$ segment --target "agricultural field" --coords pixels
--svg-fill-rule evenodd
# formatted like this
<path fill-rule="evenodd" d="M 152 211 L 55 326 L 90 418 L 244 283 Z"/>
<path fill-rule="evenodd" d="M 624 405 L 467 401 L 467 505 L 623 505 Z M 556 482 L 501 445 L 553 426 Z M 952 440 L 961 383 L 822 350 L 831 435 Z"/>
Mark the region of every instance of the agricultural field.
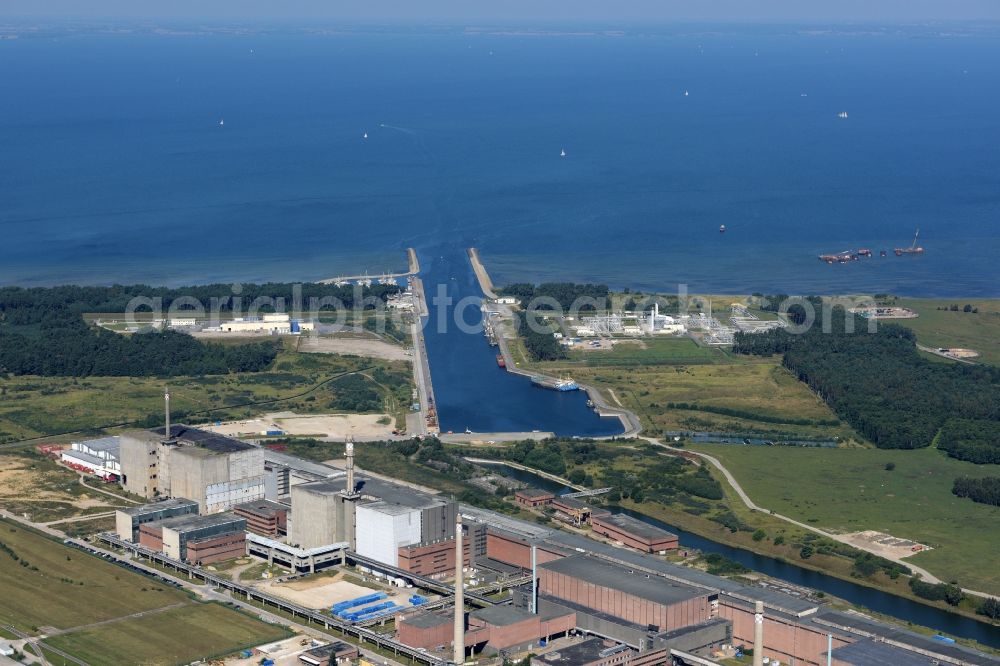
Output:
<path fill-rule="evenodd" d="M 263 410 L 283 410 L 301 413 L 327 413 L 331 411 L 353 411 L 354 400 L 343 400 L 343 393 L 354 393 L 355 386 L 337 387 L 336 382 L 322 383 L 337 375 L 358 370 L 364 373 L 376 398 L 364 400 L 364 408 L 375 406 L 400 418 L 409 404 L 412 380 L 409 362 L 368 359 L 363 357 L 298 353 L 286 348 L 278 356 L 270 372 L 170 378 L 172 405 L 178 420 L 190 414 L 192 422 L 214 419 L 228 420 L 250 417 Z M 117 424 L 134 423 L 138 426 L 159 423 L 165 380 L 151 377 L 0 377 L 0 443 L 83 430 L 94 430 Z M 258 407 L 240 406 L 264 401 L 272 402 Z"/>
<path fill-rule="evenodd" d="M 189 601 L 188 595 L 174 588 L 128 571 L 91 555 L 71 548 L 13 522 L 0 519 L 0 590 L 0 623 L 12 625 L 24 631 L 37 633 L 40 627 L 47 626 L 63 629 L 107 620 Z"/>
<path fill-rule="evenodd" d="M 291 633 L 285 628 L 265 623 L 250 615 L 215 603 L 192 603 L 157 613 L 63 634 L 47 639 L 46 643 L 92 664 L 107 663 L 119 664 L 132 663 L 161 666 L 179 665 L 226 655 L 247 648 L 287 638 Z"/>
<path fill-rule="evenodd" d="M 287 631 L 221 605 L 197 603 L 188 593 L 78 550 L 11 521 L 0 520 L 0 622 L 33 634 L 46 632 L 52 645 L 91 663 L 183 664 L 202 657 L 225 654 L 287 636 Z"/>
<path fill-rule="evenodd" d="M 892 304 L 912 309 L 919 314 L 918 318 L 898 322 L 916 332 L 919 343 L 932 347 L 969 348 L 978 351 L 981 355 L 977 361 L 1000 366 L 1000 300 L 979 300 L 957 299 L 948 300 L 926 299 L 910 299 L 900 298 Z M 978 309 L 977 313 L 961 311 L 967 303 Z M 954 311 L 939 308 L 948 308 L 956 304 L 960 310 Z"/>
<path fill-rule="evenodd" d="M 688 447 L 714 456 L 724 463 L 756 504 L 827 530 L 844 533 L 875 530 L 930 545 L 933 549 L 906 559 L 946 580 L 957 579 L 963 586 L 1000 595 L 1000 570 L 989 565 L 1000 551 L 1000 509 L 956 497 L 950 492 L 954 478 L 960 475 L 976 476 L 1000 476 L 1000 466 L 971 464 L 949 458 L 933 448 L 914 450 L 844 449 L 811 449 L 787 447 L 762 447 L 700 444 Z M 894 469 L 885 469 L 892 462 Z"/>

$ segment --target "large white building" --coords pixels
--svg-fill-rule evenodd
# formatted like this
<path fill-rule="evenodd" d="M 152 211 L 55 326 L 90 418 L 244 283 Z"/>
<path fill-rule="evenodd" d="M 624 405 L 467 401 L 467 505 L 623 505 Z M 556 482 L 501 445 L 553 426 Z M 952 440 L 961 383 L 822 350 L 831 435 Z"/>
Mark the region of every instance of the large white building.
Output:
<path fill-rule="evenodd" d="M 356 509 L 356 552 L 362 555 L 393 566 L 398 566 L 398 549 L 402 546 L 407 546 L 421 543 L 421 509 L 382 501 L 365 504 L 359 504 Z"/>
<path fill-rule="evenodd" d="M 87 471 L 98 476 L 113 480 L 119 478 L 121 474 L 120 457 L 120 437 L 114 436 L 71 443 L 71 448 L 61 452 L 61 459 L 64 463 L 82 471 Z"/>

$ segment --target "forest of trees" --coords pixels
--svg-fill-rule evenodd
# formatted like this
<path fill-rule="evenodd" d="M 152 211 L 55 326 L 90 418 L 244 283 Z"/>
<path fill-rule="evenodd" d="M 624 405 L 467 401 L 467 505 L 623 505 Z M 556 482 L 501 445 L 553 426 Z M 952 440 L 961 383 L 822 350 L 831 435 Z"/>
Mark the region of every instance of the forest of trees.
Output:
<path fill-rule="evenodd" d="M 1000 464 L 1000 421 L 991 421 L 960 419 L 956 418 L 946 421 L 940 432 L 937 445 L 939 449 L 947 451 L 952 457 L 980 464 Z"/>
<path fill-rule="evenodd" d="M 567 357 L 565 349 L 554 336 L 551 332 L 536 331 L 526 324 L 526 313 L 515 313 L 517 329 L 525 346 L 526 350 L 533 360 L 540 361 L 550 361 L 563 359 Z"/>
<path fill-rule="evenodd" d="M 24 320 L 34 322 L 44 321 L 48 314 L 67 310 L 74 313 L 123 313 L 134 298 L 162 299 L 161 306 L 165 312 L 178 299 L 194 299 L 209 313 L 217 302 L 219 312 L 231 312 L 235 304 L 245 312 L 256 299 L 284 299 L 286 311 L 292 309 L 296 286 L 300 289 L 303 308 L 308 308 L 310 298 L 335 300 L 348 309 L 355 306 L 359 294 L 368 309 L 374 308 L 375 301 L 384 302 L 388 296 L 401 291 L 399 286 L 374 284 L 365 288 L 350 286 L 341 287 L 316 283 L 239 284 L 238 302 L 234 301 L 232 284 L 212 284 L 174 288 L 139 285 L 34 287 L 0 287 L 0 314 L 7 314 L 10 324 L 19 325 Z M 190 309 L 191 306 L 181 306 L 179 301 L 178 309 Z M 267 307 L 261 307 L 260 312 L 271 310 Z"/>
<path fill-rule="evenodd" d="M 538 298 L 554 299 L 564 311 L 569 310 L 580 299 L 592 299 L 592 304 L 581 303 L 579 310 L 584 311 L 608 308 L 609 287 L 605 285 L 562 283 L 544 283 L 537 286 L 529 283 L 516 283 L 504 287 L 498 291 L 501 295 L 518 297 L 523 308 L 528 308 L 532 300 Z M 535 303 L 533 309 L 546 310 L 553 310 L 552 303 Z"/>
<path fill-rule="evenodd" d="M 838 416 L 881 448 L 913 449 L 929 446 L 941 429 L 953 419 L 954 439 L 941 447 L 954 457 L 974 462 L 985 461 L 1000 443 L 994 436 L 1000 416 L 1000 369 L 991 366 L 933 363 L 918 356 L 913 331 L 897 325 L 881 324 L 876 333 L 868 333 L 865 320 L 855 319 L 854 333 L 846 333 L 843 312 L 834 312 L 831 332 L 825 334 L 818 325 L 799 336 L 782 330 L 754 334 L 736 333 L 734 353 L 764 355 L 783 354 L 784 365 L 828 403 Z"/>
<path fill-rule="evenodd" d="M 955 479 L 952 491 L 956 496 L 970 499 L 976 502 L 1000 507 L 1000 477 L 992 477 L 974 478 L 963 476 Z"/>

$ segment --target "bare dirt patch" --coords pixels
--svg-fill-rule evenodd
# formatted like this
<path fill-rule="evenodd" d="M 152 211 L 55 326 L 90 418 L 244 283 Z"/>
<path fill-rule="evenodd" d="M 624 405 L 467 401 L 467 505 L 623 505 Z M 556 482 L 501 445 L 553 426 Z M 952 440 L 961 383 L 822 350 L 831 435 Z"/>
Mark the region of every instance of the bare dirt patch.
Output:
<path fill-rule="evenodd" d="M 309 336 L 299 338 L 298 352 L 311 353 L 320 353 L 361 356 L 389 360 L 403 361 L 412 359 L 412 353 L 398 346 L 373 337 L 321 336 Z"/>
<path fill-rule="evenodd" d="M 302 415 L 292 412 L 277 412 L 263 415 L 256 419 L 225 422 L 203 426 L 207 430 L 233 437 L 254 437 L 270 431 L 278 431 L 291 436 L 311 436 L 323 439 L 341 440 L 349 436 L 361 439 L 381 439 L 391 437 L 395 421 L 385 414 L 344 414 Z"/>
<path fill-rule="evenodd" d="M 868 550 L 873 551 L 882 556 L 901 558 L 930 550 L 931 546 L 910 540 L 898 538 L 886 533 L 870 530 L 842 535 L 845 540 L 852 545 Z"/>

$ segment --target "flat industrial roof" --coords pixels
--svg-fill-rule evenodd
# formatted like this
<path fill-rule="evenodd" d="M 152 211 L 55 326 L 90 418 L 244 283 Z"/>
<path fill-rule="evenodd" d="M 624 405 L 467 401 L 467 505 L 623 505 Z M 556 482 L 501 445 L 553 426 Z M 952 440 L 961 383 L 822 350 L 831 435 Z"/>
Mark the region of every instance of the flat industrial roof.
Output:
<path fill-rule="evenodd" d="M 430 508 L 447 504 L 447 500 L 411 488 L 377 479 L 361 476 L 356 476 L 355 481 L 357 491 L 364 497 L 376 498 L 388 505 L 394 504 L 417 509 Z M 293 486 L 292 490 L 303 490 L 320 494 L 335 494 L 343 492 L 347 485 L 346 477 L 340 477 L 325 480 L 306 483 Z"/>
<path fill-rule="evenodd" d="M 546 497 L 554 497 L 554 492 L 536 488 L 524 488 L 516 491 L 515 495 L 531 498 Z"/>
<path fill-rule="evenodd" d="M 110 436 L 89 440 L 84 440 L 77 443 L 85 446 L 92 450 L 102 451 L 111 453 L 117 457 L 120 449 L 120 436 Z"/>
<path fill-rule="evenodd" d="M 568 497 L 555 496 L 552 503 L 557 503 L 574 510 L 592 509 L 591 505 L 579 499 Z"/>
<path fill-rule="evenodd" d="M 677 535 L 671 532 L 659 528 L 632 517 L 625 514 L 613 514 L 609 512 L 609 515 L 592 516 L 592 520 L 595 518 L 601 521 L 615 526 L 637 537 L 653 541 L 668 539 L 677 539 Z"/>
<path fill-rule="evenodd" d="M 566 646 L 532 659 L 532 661 L 539 660 L 555 666 L 577 666 L 581 664 L 590 663 L 599 660 L 599 653 L 609 648 L 603 639 L 592 637 L 575 644 Z"/>
<path fill-rule="evenodd" d="M 183 425 L 172 425 L 170 429 L 170 437 L 182 444 L 188 444 L 220 454 L 238 452 L 256 448 L 251 445 L 232 438 L 215 433 Z M 165 428 L 159 428 L 151 431 L 162 438 L 165 433 Z"/>
<path fill-rule="evenodd" d="M 173 498 L 159 502 L 121 509 L 118 510 L 134 517 L 160 512 L 164 510 L 183 507 L 193 507 L 197 509 L 198 503 L 194 501 L 183 498 Z"/>
<path fill-rule="evenodd" d="M 832 650 L 834 660 L 855 666 L 884 666 L 890 664 L 905 664 L 909 666 L 935 666 L 939 664 L 938 660 L 884 643 L 872 641 L 870 638 Z"/>
<path fill-rule="evenodd" d="M 639 572 L 591 556 L 575 555 L 539 565 L 539 568 L 574 577 L 599 586 L 616 589 L 628 594 L 657 603 L 668 605 L 707 595 L 707 591 L 681 583 Z"/>
<path fill-rule="evenodd" d="M 474 610 L 470 613 L 470 617 L 474 617 L 482 620 L 492 626 L 507 626 L 519 623 L 529 619 L 533 616 L 527 612 L 508 605 L 494 605 Z"/>
<path fill-rule="evenodd" d="M 202 529 L 240 522 L 245 525 L 246 519 L 227 512 L 204 515 L 185 515 L 168 518 L 156 523 L 159 527 L 170 529 L 180 533 L 185 533 Z"/>
<path fill-rule="evenodd" d="M 420 628 L 427 629 L 436 627 L 453 622 L 453 617 L 449 614 L 436 613 L 427 611 L 407 616 L 401 620 L 405 623 Z"/>
<path fill-rule="evenodd" d="M 915 647 L 927 652 L 933 653 L 954 659 L 973 666 L 1000 666 L 1000 658 L 996 657 L 953 643 L 936 640 L 928 636 L 910 631 L 851 612 L 843 612 L 830 609 L 824 609 L 810 620 L 817 626 L 828 630 L 830 625 L 846 627 L 870 636 L 876 636 Z M 904 651 L 908 656 L 915 653 Z"/>
<path fill-rule="evenodd" d="M 252 513 L 268 517 L 274 516 L 276 513 L 288 511 L 288 507 L 282 504 L 268 500 L 264 499 L 244 503 L 234 506 L 233 509 L 240 509 Z"/>
<path fill-rule="evenodd" d="M 61 452 L 61 457 L 66 458 L 74 458 L 81 461 L 89 463 L 93 465 L 102 466 L 108 461 L 97 456 L 78 450 L 66 449 Z"/>

